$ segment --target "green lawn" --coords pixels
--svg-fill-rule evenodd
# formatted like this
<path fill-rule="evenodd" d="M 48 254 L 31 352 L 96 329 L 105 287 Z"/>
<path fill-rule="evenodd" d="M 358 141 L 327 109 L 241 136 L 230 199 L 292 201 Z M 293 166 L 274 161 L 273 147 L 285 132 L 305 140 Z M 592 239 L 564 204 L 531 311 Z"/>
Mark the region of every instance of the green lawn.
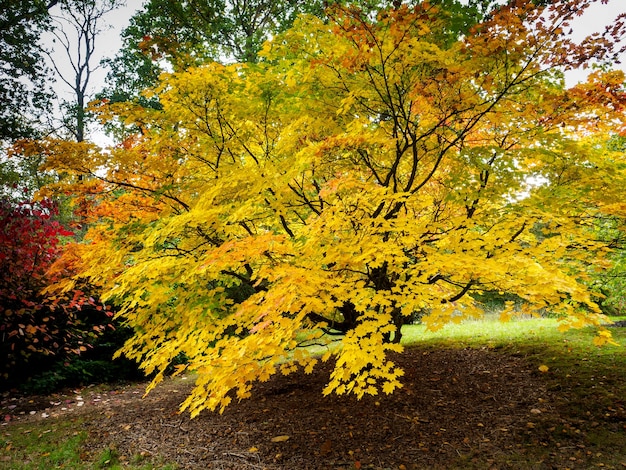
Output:
<path fill-rule="evenodd" d="M 548 343 L 554 346 L 572 341 L 588 351 L 599 351 L 592 343 L 594 332 L 593 328 L 572 329 L 564 333 L 557 331 L 558 321 L 553 318 L 519 318 L 513 317 L 509 322 L 500 322 L 497 314 L 491 314 L 480 320 L 467 320 L 458 324 L 451 323 L 440 330 L 436 332 L 427 331 L 423 325 L 408 325 L 403 328 L 403 343 L 408 346 L 428 344 L 447 345 L 458 347 L 501 347 L 512 344 L 520 344 L 535 345 Z M 623 332 L 625 328 L 611 328 L 612 332 L 617 339 L 624 338 Z M 613 321 L 625 320 L 626 317 L 612 317 Z M 615 347 L 609 347 L 606 351 L 616 351 Z"/>

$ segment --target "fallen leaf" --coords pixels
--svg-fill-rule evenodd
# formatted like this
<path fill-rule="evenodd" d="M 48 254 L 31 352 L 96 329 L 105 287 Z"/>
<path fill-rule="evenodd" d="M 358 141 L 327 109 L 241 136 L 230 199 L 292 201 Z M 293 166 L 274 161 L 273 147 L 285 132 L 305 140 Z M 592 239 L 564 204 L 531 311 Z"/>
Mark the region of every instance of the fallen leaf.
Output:
<path fill-rule="evenodd" d="M 540 365 L 538 368 L 539 371 L 543 373 L 545 373 L 549 371 L 549 367 L 545 365 Z"/>
<path fill-rule="evenodd" d="M 332 446 L 332 442 L 330 440 L 326 440 L 322 445 L 320 449 L 320 450 L 322 454 L 328 454 L 331 450 Z"/>
<path fill-rule="evenodd" d="M 279 435 L 281 436 L 277 436 L 271 439 L 271 442 L 277 443 L 286 441 L 290 439 L 290 436 L 286 435 Z"/>
<path fill-rule="evenodd" d="M 248 449 L 249 454 L 250 453 L 253 453 L 258 452 L 259 449 L 256 447 L 252 447 Z"/>

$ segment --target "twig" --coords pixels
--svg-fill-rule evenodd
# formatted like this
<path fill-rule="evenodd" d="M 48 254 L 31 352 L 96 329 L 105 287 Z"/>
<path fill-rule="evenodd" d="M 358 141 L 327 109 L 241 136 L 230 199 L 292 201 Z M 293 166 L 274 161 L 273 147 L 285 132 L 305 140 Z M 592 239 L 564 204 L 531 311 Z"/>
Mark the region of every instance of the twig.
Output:
<path fill-rule="evenodd" d="M 240 454 L 231 452 L 224 452 L 223 455 L 232 457 L 236 457 L 242 459 L 246 461 L 246 465 L 256 468 L 262 469 L 266 467 L 259 465 L 254 464 L 248 461 L 249 457 L 245 455 Z M 259 458 L 258 455 L 257 458 Z"/>

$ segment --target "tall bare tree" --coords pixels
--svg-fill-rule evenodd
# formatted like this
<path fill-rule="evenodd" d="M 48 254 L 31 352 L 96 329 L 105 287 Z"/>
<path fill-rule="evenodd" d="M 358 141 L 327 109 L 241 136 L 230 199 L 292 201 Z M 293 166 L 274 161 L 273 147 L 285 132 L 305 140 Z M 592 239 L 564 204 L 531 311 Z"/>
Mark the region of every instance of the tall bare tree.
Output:
<path fill-rule="evenodd" d="M 69 64 L 67 69 L 61 65 L 60 61 L 53 56 L 53 51 L 48 51 L 48 55 L 58 78 L 69 87 L 72 93 L 72 101 L 66 102 L 61 106 L 65 114 L 63 121 L 64 127 L 76 141 L 81 142 L 86 139 L 87 115 L 86 107 L 89 100 L 89 94 L 88 87 L 93 73 L 99 66 L 95 53 L 98 36 L 103 32 L 105 15 L 124 4 L 124 0 L 59 0 L 58 5 L 59 11 L 54 14 L 55 27 L 52 32 L 54 48 L 60 48 L 64 54 Z"/>

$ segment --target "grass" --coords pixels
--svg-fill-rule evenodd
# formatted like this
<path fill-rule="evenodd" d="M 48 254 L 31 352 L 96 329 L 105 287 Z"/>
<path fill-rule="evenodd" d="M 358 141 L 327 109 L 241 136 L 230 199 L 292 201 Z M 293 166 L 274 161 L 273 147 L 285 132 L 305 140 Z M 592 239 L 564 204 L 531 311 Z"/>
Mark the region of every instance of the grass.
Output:
<path fill-rule="evenodd" d="M 122 461 L 114 450 L 109 447 L 98 449 L 94 451 L 88 449 L 88 436 L 86 431 L 81 430 L 83 423 L 76 419 L 57 419 L 53 421 L 22 423 L 0 428 L 0 470 L 43 470 L 60 469 L 83 470 L 104 469 L 117 470 L 121 469 L 140 470 L 151 470 L 155 469 L 174 470 L 175 466 L 145 460 L 141 455 L 134 456 L 128 461 Z"/>
<path fill-rule="evenodd" d="M 403 331 L 403 342 L 407 347 L 436 348 L 486 348 L 526 359 L 545 380 L 560 402 L 556 404 L 566 418 L 562 423 L 541 431 L 554 441 L 568 446 L 569 432 L 584 432 L 585 451 L 593 454 L 594 464 L 612 468 L 626 468 L 625 428 L 623 420 L 626 392 L 626 328 L 611 329 L 616 341 L 625 346 L 594 347 L 592 340 L 595 332 L 590 328 L 558 333 L 556 320 L 547 318 L 510 320 L 507 324 L 499 322 L 495 316 L 481 320 L 449 325 L 438 332 L 429 332 L 421 325 L 406 326 Z M 102 447 L 96 450 L 89 450 L 88 435 L 82 422 L 73 417 L 42 422 L 16 423 L 0 427 L 0 469 L 25 470 L 66 468 L 74 470 L 101 469 L 127 469 L 136 470 L 167 469 L 172 470 L 176 467 L 165 462 L 149 460 L 139 455 L 122 460 L 112 448 Z M 529 453 L 538 461 L 551 449 L 537 444 L 518 458 L 522 460 L 528 459 Z M 501 462 L 494 462 L 497 468 L 509 466 L 516 456 L 503 454 Z M 540 371 L 540 366 L 546 366 L 545 373 Z M 468 463 L 467 468 L 474 468 Z"/>
<path fill-rule="evenodd" d="M 626 328 L 611 328 L 614 339 L 618 346 L 609 344 L 601 347 L 595 346 L 593 342 L 595 332 L 594 328 L 571 329 L 565 332 L 559 332 L 557 320 L 549 318 L 514 319 L 505 323 L 501 322 L 494 316 L 479 320 L 466 321 L 460 324 L 451 324 L 436 332 L 427 331 L 423 325 L 410 325 L 403 330 L 403 342 L 406 346 L 472 348 L 487 348 L 518 356 L 522 356 L 539 366 L 547 366 L 551 376 L 560 379 L 577 378 L 591 383 L 606 373 L 611 374 L 626 397 Z M 617 317 L 612 320 L 621 320 L 625 317 Z M 598 384 L 594 384 L 594 389 L 598 389 Z"/>
<path fill-rule="evenodd" d="M 86 433 L 79 430 L 81 424 L 73 421 L 60 421 L 52 425 L 48 423 L 31 423 L 27 425 L 17 425 L 3 428 L 0 437 L 0 447 L 3 451 L 3 455 L 0 459 L 0 468 L 9 468 L 14 470 L 31 469 L 74 468 L 78 469 L 87 468 L 81 464 L 81 448 L 87 437 Z"/>
<path fill-rule="evenodd" d="M 626 328 L 611 329 L 616 346 L 610 344 L 600 347 L 594 345 L 593 340 L 596 333 L 594 328 L 571 329 L 565 332 L 559 332 L 557 319 L 545 318 L 514 319 L 505 323 L 499 321 L 496 316 L 489 316 L 481 320 L 471 320 L 458 324 L 451 324 L 436 332 L 427 331 L 423 325 L 409 325 L 403 329 L 403 344 L 408 347 L 415 346 L 425 347 L 488 348 L 517 356 L 521 355 L 540 366 L 547 366 L 548 370 L 558 375 L 559 372 L 570 373 L 574 368 L 576 376 L 590 379 L 598 375 L 603 370 L 617 374 L 626 388 Z M 614 317 L 614 321 L 626 319 L 626 317 Z"/>
<path fill-rule="evenodd" d="M 558 321 L 552 318 L 515 317 L 508 322 L 499 322 L 497 314 L 491 314 L 480 320 L 467 320 L 458 324 L 451 323 L 440 330 L 436 332 L 427 331 L 423 325 L 408 325 L 403 328 L 403 343 L 408 346 L 429 344 L 442 345 L 449 345 L 455 347 L 499 347 L 515 344 L 526 344 L 536 345 L 540 343 L 545 344 L 566 343 L 572 340 L 589 351 L 597 350 L 592 343 L 594 332 L 592 328 L 572 329 L 564 333 L 557 331 Z M 615 329 L 611 331 L 619 337 L 624 337 L 620 333 L 621 329 Z M 614 321 L 626 319 L 626 317 L 613 317 Z M 614 347 L 605 351 L 615 351 Z"/>

